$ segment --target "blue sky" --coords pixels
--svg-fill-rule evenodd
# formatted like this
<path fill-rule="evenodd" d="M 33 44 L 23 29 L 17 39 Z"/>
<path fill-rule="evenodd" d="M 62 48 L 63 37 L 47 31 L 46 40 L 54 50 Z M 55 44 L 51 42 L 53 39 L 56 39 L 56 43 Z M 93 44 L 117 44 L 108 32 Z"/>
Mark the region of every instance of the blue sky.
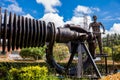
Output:
<path fill-rule="evenodd" d="M 109 33 L 114 33 L 112 32 L 120 33 L 120 0 L 0 0 L 0 6 L 4 9 L 6 9 L 15 13 L 18 15 L 25 15 L 23 16 L 32 18 L 45 20 L 47 22 L 51 21 L 55 23 L 57 27 L 60 26 L 62 26 L 67 23 L 80 24 L 78 25 L 82 24 L 83 20 L 83 14 L 86 14 L 88 19 L 88 24 L 92 21 L 91 17 L 94 15 L 97 15 L 98 17 L 98 21 L 102 22 L 106 29 L 106 32 Z"/>

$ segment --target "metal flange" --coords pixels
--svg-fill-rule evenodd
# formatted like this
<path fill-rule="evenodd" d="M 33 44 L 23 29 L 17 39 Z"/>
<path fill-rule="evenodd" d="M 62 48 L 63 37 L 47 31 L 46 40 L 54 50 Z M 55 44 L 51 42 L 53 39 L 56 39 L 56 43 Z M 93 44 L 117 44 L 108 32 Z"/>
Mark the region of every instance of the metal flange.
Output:
<path fill-rule="evenodd" d="M 18 26 L 17 35 L 16 48 L 17 50 L 20 46 L 21 39 L 22 27 L 22 17 L 20 16 L 18 16 L 18 25 L 17 23 Z"/>
<path fill-rule="evenodd" d="M 17 24 L 17 20 L 18 22 L 16 14 L 14 14 L 13 25 L 13 30 L 12 43 L 12 49 L 13 51 L 16 47 L 14 46 L 16 46 L 17 34 L 17 27 L 18 29 Z"/>
<path fill-rule="evenodd" d="M 8 35 L 9 33 L 8 40 L 8 45 L 7 48 L 9 52 L 10 50 L 12 45 L 12 41 L 13 31 L 13 17 L 11 12 L 10 13 L 9 20 L 9 24 L 8 28 L 9 26 Z"/>
<path fill-rule="evenodd" d="M 2 48 L 3 52 L 2 52 L 4 55 L 6 47 L 7 43 L 6 45 L 7 35 L 7 10 L 5 10 L 4 19 L 3 32 L 3 41 Z"/>
<path fill-rule="evenodd" d="M 37 25 L 37 39 L 36 44 L 37 42 L 36 46 L 39 46 L 40 40 L 40 22 L 37 20 L 36 19 Z"/>
<path fill-rule="evenodd" d="M 43 38 L 43 29 L 42 25 L 43 27 L 42 21 L 39 21 L 40 25 L 40 40 L 39 38 L 40 41 L 39 46 L 41 46 Z"/>
<path fill-rule="evenodd" d="M 22 17 L 22 31 L 21 35 L 22 37 L 21 38 L 20 47 L 21 49 L 24 45 L 25 35 L 25 20 L 23 16 Z"/>

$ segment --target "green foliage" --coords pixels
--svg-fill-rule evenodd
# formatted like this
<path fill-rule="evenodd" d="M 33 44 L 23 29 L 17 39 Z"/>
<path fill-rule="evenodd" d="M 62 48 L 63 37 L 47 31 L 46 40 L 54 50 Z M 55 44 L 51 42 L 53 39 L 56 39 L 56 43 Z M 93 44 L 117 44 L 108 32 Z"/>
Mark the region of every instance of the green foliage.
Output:
<path fill-rule="evenodd" d="M 113 34 L 109 35 L 111 34 L 107 34 L 107 36 L 103 38 L 103 45 L 106 46 L 111 47 L 115 45 L 120 45 L 120 34 L 115 34 L 117 33 Z"/>
<path fill-rule="evenodd" d="M 118 46 L 114 46 L 114 50 L 113 59 L 118 62 L 119 60 L 120 62 L 120 45 Z"/>
<path fill-rule="evenodd" d="M 105 53 L 111 56 L 112 50 L 110 47 L 103 47 L 103 53 Z M 96 49 L 96 52 L 97 54 L 100 53 L 99 48 L 98 46 Z"/>
<path fill-rule="evenodd" d="M 47 76 L 48 70 L 46 67 L 32 66 L 28 66 L 30 67 L 23 67 L 19 69 L 15 68 L 10 69 L 9 72 L 9 76 L 10 76 L 9 80 L 45 80 Z"/>
<path fill-rule="evenodd" d="M 104 42 L 103 43 L 104 46 L 107 46 L 111 48 L 112 50 L 113 48 L 113 59 L 116 61 L 120 61 L 120 34 L 115 34 L 117 33 L 113 34 L 109 35 L 109 34 L 105 37 L 103 39 Z"/>
<path fill-rule="evenodd" d="M 108 47 L 103 47 L 103 53 L 105 53 L 109 55 L 111 55 L 112 51 L 112 49 Z"/>
<path fill-rule="evenodd" d="M 31 48 L 23 48 L 20 52 L 21 57 L 26 58 L 34 58 L 35 60 L 40 59 L 42 58 L 45 53 L 46 46 L 42 47 L 38 47 L 34 48 L 29 47 Z"/>
<path fill-rule="evenodd" d="M 68 47 L 64 44 L 60 43 L 55 43 L 53 50 L 53 55 L 56 61 L 57 60 L 59 61 L 64 59 L 68 56 L 69 52 Z"/>
<path fill-rule="evenodd" d="M 113 60 L 117 62 L 119 62 L 120 60 L 120 53 L 118 54 L 114 54 L 113 56 Z"/>
<path fill-rule="evenodd" d="M 56 76 L 52 75 L 48 75 L 46 79 L 44 80 L 61 80 Z"/>
<path fill-rule="evenodd" d="M 7 71 L 6 66 L 4 66 L 0 64 L 0 80 L 6 80 L 7 78 Z"/>
<path fill-rule="evenodd" d="M 114 46 L 114 53 L 116 54 L 120 53 L 120 45 L 118 46 Z"/>

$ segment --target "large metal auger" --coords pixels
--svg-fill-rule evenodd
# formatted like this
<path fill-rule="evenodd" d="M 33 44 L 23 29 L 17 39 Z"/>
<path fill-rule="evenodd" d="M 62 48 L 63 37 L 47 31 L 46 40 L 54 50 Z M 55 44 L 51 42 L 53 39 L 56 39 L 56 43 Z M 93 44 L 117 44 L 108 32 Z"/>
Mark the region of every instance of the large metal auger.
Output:
<path fill-rule="evenodd" d="M 2 47 L 4 53 L 7 45 L 7 49 L 9 52 L 12 48 L 12 50 L 24 47 L 24 48 L 26 47 L 30 47 L 43 46 L 45 43 L 47 36 L 47 29 L 46 25 L 45 21 L 40 21 L 33 19 L 31 19 L 26 17 L 26 18 L 22 16 L 17 16 L 15 13 L 14 15 L 10 12 L 8 17 L 7 13 L 8 15 L 7 10 L 5 10 L 4 17 L 4 19 L 3 19 L 2 19 L 1 8 L 0 9 L 0 38 L 2 42 L 1 41 L 2 45 L 1 43 Z M 52 25 L 53 27 L 53 23 L 49 23 L 47 26 Z M 2 20 L 3 20 L 3 24 L 2 21 Z"/>
<path fill-rule="evenodd" d="M 44 46 L 45 44 L 45 42 L 54 43 L 54 41 L 61 42 L 67 42 L 71 40 L 74 40 L 78 38 L 78 36 L 81 36 L 81 34 L 77 32 L 72 31 L 68 28 L 57 28 L 56 30 L 54 23 L 52 22 L 48 22 L 50 23 L 46 24 L 45 21 L 32 19 L 18 15 L 20 16 L 15 15 L 17 14 L 13 14 L 10 12 L 8 17 L 8 14 L 7 10 L 5 10 L 4 15 L 4 20 L 3 18 L 2 20 L 1 7 L 0 9 L 0 35 L 1 43 L 3 51 L 4 53 L 6 49 L 6 47 L 8 51 L 24 47 L 24 48 L 29 47 Z M 3 22 L 1 21 L 3 20 Z"/>
<path fill-rule="evenodd" d="M 55 68 L 58 73 L 66 74 L 71 75 L 76 75 L 76 68 L 71 68 L 69 67 L 73 59 L 74 55 L 75 52 L 76 54 L 76 49 L 72 48 L 73 52 L 71 54 L 70 58 L 68 62 L 67 67 L 60 66 L 60 65 L 55 62 L 53 55 L 53 46 L 55 41 L 59 43 L 63 43 L 72 42 L 73 40 L 73 45 L 70 46 L 73 46 L 74 44 L 74 42 L 84 42 L 86 40 L 86 36 L 88 36 L 88 32 L 80 27 L 81 26 L 70 25 L 66 25 L 63 27 L 61 27 L 55 28 L 55 26 L 53 22 L 50 22 L 46 24 L 45 21 L 32 19 L 18 15 L 20 16 L 15 15 L 17 14 L 12 14 L 12 12 L 9 13 L 9 16 L 7 10 L 5 10 L 4 15 L 2 18 L 1 7 L 0 10 L 0 44 L 2 47 L 2 54 L 5 54 L 6 51 L 9 51 L 21 48 L 31 47 L 35 47 L 44 46 L 46 44 L 48 48 L 47 48 L 46 52 L 46 56 L 47 62 L 52 68 Z M 90 59 L 86 59 L 88 60 L 86 62 L 89 60 L 91 60 L 92 63 L 98 76 L 101 77 L 101 75 L 98 70 L 94 62 L 90 53 L 84 44 L 85 43 L 81 43 L 85 49 L 88 55 L 89 58 L 90 56 Z M 83 65 L 84 66 L 86 63 L 84 63 Z M 75 46 L 76 48 L 79 46 Z"/>

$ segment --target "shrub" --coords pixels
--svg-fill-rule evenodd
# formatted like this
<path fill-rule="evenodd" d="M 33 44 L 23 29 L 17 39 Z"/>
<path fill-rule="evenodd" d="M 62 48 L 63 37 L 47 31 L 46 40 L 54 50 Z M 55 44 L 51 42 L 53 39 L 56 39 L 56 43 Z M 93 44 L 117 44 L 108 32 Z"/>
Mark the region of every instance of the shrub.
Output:
<path fill-rule="evenodd" d="M 119 62 L 120 60 L 120 46 L 114 46 L 114 50 L 113 59 L 114 61 Z"/>
<path fill-rule="evenodd" d="M 9 80 L 45 80 L 47 77 L 48 70 L 47 67 L 31 66 L 27 67 L 23 67 L 19 69 L 15 68 L 10 69 L 9 72 Z"/>
<path fill-rule="evenodd" d="M 120 60 L 120 53 L 118 54 L 114 54 L 113 56 L 113 60 L 117 62 L 119 62 Z"/>
<path fill-rule="evenodd" d="M 7 78 L 6 79 L 7 75 L 7 70 L 5 66 L 0 65 L 0 80 L 6 80 Z"/>
<path fill-rule="evenodd" d="M 103 53 L 105 53 L 111 56 L 112 50 L 110 47 L 103 47 Z M 99 52 L 99 46 L 98 48 L 97 46 L 96 51 L 97 54 L 101 52 Z"/>
<path fill-rule="evenodd" d="M 46 46 L 42 47 L 38 47 L 34 48 L 23 48 L 20 52 L 20 56 L 24 58 L 32 58 L 36 60 L 39 59 L 41 59 L 45 53 Z"/>
<path fill-rule="evenodd" d="M 69 53 L 68 47 L 64 44 L 60 43 L 55 43 L 53 50 L 53 55 L 55 59 L 56 60 L 60 61 L 66 58 L 67 58 L 67 57 Z"/>

